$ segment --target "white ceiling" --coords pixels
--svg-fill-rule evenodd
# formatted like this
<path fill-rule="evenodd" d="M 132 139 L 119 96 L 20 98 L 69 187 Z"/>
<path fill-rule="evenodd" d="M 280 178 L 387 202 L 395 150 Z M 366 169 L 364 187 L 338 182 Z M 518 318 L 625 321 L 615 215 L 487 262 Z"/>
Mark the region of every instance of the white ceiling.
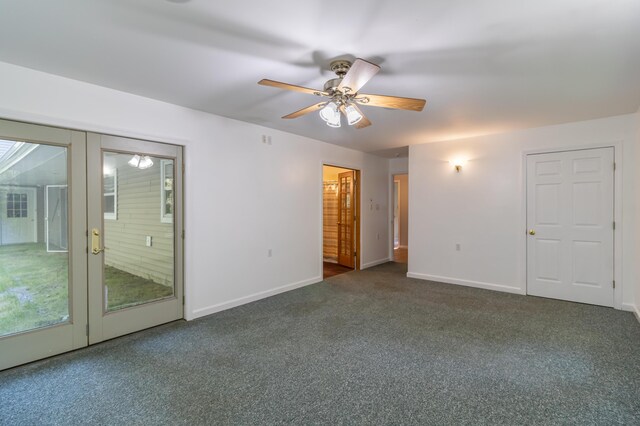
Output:
<path fill-rule="evenodd" d="M 395 156 L 395 147 L 636 112 L 640 103 L 640 0 L 483 0 L 406 1 L 364 0 L 339 1 L 247 0 L 221 1 L 199 0 L 64 0 L 43 2 L 38 0 L 0 0 L 0 60 L 32 68 L 366 151 L 386 150 L 384 155 Z M 328 128 L 315 113 L 290 121 L 279 117 L 317 102 L 313 96 L 256 85 L 262 77 L 319 89 L 333 74 L 326 69 L 331 59 L 345 56 L 365 58 L 382 66 L 382 71 L 361 90 L 368 93 L 427 98 L 427 106 L 422 113 L 362 107 L 374 125 L 360 131 L 345 125 L 339 129 Z"/>

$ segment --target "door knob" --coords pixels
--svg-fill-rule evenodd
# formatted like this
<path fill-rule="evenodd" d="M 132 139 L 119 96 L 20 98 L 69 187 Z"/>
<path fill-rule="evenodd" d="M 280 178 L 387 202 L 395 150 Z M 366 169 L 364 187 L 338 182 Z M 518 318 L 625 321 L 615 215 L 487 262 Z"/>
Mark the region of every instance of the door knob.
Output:
<path fill-rule="evenodd" d="M 528 231 L 529 235 L 535 235 L 536 233 L 536 231 L 532 229 L 531 229 Z"/>
<path fill-rule="evenodd" d="M 93 228 L 91 237 L 92 243 L 92 251 L 91 249 L 92 254 L 96 255 L 103 251 L 104 251 L 105 247 L 100 247 L 101 244 L 100 239 L 100 234 L 98 229 L 97 228 Z"/>

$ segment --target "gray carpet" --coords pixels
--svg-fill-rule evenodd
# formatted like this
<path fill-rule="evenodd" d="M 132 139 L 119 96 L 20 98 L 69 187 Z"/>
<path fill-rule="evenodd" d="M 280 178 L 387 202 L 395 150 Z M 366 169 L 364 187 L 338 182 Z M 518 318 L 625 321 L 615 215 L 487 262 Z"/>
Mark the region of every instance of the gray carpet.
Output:
<path fill-rule="evenodd" d="M 404 277 L 406 265 L 389 263 L 361 272 L 343 274 L 320 283 L 188 323 L 180 321 L 22 367 L 0 373 L 0 424 L 305 424 L 604 424 L 640 424 L 640 325 L 632 314 L 605 308 L 414 280 Z"/>

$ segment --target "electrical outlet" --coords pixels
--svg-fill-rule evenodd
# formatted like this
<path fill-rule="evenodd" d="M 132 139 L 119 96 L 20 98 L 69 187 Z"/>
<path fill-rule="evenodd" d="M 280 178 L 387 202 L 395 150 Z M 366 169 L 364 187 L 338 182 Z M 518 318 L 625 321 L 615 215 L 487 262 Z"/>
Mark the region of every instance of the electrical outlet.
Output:
<path fill-rule="evenodd" d="M 268 249 L 267 257 L 268 255 L 268 257 L 272 257 L 272 249 L 270 249 L 272 248 Z"/>
<path fill-rule="evenodd" d="M 150 236 L 146 236 L 145 243 L 145 244 L 147 247 L 151 247 L 152 245 L 152 237 Z"/>
<path fill-rule="evenodd" d="M 460 243 L 456 243 L 455 247 L 456 251 L 461 251 L 461 245 Z"/>

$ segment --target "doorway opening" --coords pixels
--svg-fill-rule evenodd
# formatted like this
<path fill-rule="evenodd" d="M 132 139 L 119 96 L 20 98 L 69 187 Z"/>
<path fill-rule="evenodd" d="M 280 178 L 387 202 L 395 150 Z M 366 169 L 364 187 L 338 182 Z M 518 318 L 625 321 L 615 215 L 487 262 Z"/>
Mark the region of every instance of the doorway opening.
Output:
<path fill-rule="evenodd" d="M 393 176 L 393 261 L 400 263 L 407 263 L 408 259 L 408 174 L 398 174 Z"/>
<path fill-rule="evenodd" d="M 323 278 L 327 278 L 357 269 L 359 265 L 360 255 L 360 210 L 359 206 L 360 192 L 359 188 L 360 176 L 359 170 L 327 165 L 323 165 L 323 222 Z"/>

